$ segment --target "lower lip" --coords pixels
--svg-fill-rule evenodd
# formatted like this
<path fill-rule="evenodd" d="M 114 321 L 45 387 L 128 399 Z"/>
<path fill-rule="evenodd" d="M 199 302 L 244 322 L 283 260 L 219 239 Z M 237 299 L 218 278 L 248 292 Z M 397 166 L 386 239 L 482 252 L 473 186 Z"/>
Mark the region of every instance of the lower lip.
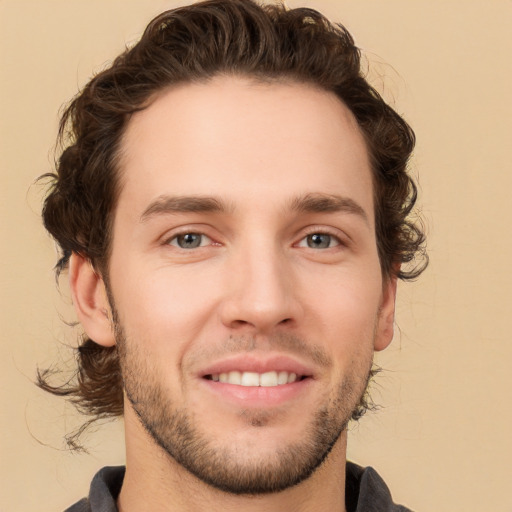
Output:
<path fill-rule="evenodd" d="M 259 386 L 245 386 L 223 383 L 207 379 L 202 379 L 203 384 L 213 393 L 225 400 L 232 402 L 236 405 L 242 405 L 246 407 L 274 407 L 299 398 L 311 385 L 313 380 L 312 378 L 306 378 L 292 383 L 269 387 Z"/>

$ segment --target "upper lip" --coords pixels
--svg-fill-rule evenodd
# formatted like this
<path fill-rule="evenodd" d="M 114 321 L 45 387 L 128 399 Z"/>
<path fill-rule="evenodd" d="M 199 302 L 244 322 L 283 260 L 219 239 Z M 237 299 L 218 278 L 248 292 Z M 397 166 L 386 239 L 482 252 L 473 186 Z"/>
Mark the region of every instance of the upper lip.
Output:
<path fill-rule="evenodd" d="M 198 377 L 204 377 L 208 375 L 216 375 L 233 371 L 263 373 L 274 371 L 284 371 L 302 376 L 311 377 L 314 373 L 312 368 L 294 358 L 287 355 L 279 355 L 279 354 L 263 356 L 258 356 L 246 354 L 242 354 L 233 356 L 211 363 L 198 372 Z"/>

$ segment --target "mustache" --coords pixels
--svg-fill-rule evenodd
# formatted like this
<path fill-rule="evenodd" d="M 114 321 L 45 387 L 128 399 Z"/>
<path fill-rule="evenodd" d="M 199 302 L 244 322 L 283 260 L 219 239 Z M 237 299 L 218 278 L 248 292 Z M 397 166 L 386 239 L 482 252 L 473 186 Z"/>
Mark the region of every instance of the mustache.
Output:
<path fill-rule="evenodd" d="M 311 361 L 317 366 L 321 368 L 328 368 L 332 366 L 332 359 L 322 346 L 306 341 L 302 338 L 290 333 L 275 333 L 277 334 L 262 336 L 257 335 L 247 336 L 248 335 L 239 336 L 231 335 L 223 341 L 215 346 L 202 347 L 199 355 L 192 355 L 188 363 L 195 364 L 199 362 L 257 351 L 263 353 L 277 351 L 296 356 Z"/>

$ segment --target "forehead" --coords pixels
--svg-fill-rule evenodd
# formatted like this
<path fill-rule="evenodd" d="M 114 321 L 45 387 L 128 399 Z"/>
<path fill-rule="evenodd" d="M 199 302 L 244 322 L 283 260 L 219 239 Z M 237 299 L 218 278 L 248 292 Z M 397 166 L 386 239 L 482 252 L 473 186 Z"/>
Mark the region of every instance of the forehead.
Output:
<path fill-rule="evenodd" d="M 334 94 L 305 84 L 276 82 L 264 83 L 241 77 L 218 77 L 204 83 L 179 85 L 160 92 L 148 107 L 132 116 L 122 140 L 120 164 L 121 189 L 119 209 L 128 204 L 131 211 L 142 212 L 149 202 L 162 195 L 198 195 L 219 196 L 232 204 L 262 201 L 268 206 L 308 193 L 333 193 L 354 198 L 370 213 L 373 209 L 371 172 L 365 142 L 353 115 Z"/>

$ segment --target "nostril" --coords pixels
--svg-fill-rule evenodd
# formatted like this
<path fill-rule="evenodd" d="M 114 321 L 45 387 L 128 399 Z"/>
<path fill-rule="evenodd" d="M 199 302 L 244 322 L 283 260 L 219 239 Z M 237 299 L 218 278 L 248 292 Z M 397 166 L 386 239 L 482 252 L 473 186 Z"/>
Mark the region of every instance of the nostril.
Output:
<path fill-rule="evenodd" d="M 232 323 L 233 326 L 240 327 L 248 325 L 250 325 L 250 322 L 243 320 L 234 320 Z"/>

